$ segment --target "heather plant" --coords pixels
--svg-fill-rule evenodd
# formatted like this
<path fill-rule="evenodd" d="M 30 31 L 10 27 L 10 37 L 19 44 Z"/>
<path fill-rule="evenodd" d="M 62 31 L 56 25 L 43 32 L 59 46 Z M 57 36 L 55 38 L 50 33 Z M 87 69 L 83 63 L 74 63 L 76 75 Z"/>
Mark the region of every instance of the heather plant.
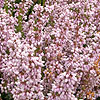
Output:
<path fill-rule="evenodd" d="M 6 0 L 4 1 L 2 0 L 0 7 L 0 81 L 1 95 L 2 99 L 4 94 L 8 96 L 6 99 L 8 98 L 16 100 L 77 100 L 81 99 L 94 100 L 100 96 L 100 37 L 100 0 Z"/>

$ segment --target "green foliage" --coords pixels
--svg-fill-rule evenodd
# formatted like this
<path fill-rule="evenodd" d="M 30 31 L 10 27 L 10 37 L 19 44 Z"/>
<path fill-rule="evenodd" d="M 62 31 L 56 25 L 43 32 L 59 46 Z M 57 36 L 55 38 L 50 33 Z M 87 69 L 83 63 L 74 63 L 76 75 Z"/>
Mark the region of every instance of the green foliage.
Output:
<path fill-rule="evenodd" d="M 28 21 L 29 19 L 29 15 L 32 13 L 34 5 L 32 5 L 28 10 L 27 14 L 26 12 L 27 19 L 24 21 Z"/>
<path fill-rule="evenodd" d="M 22 0 L 14 0 L 16 1 L 14 2 L 19 4 L 21 1 Z"/>
<path fill-rule="evenodd" d="M 45 0 L 41 0 L 41 5 L 44 6 L 45 4 Z"/>
<path fill-rule="evenodd" d="M 86 46 L 87 48 L 87 44 L 83 44 L 84 49 Z"/>
<path fill-rule="evenodd" d="M 7 2 L 9 0 L 5 0 L 4 7 L 3 7 L 6 11 L 7 14 L 8 12 L 8 8 L 9 10 Z"/>
<path fill-rule="evenodd" d="M 55 35 L 50 35 L 50 36 L 52 40 L 55 39 Z"/>
<path fill-rule="evenodd" d="M 22 39 L 23 38 L 25 38 L 25 36 L 24 32 L 21 32 Z"/>
<path fill-rule="evenodd" d="M 37 3 L 40 4 L 41 4 L 41 1 L 43 0 L 37 0 Z"/>
<path fill-rule="evenodd" d="M 42 80 L 45 76 L 44 71 L 46 68 L 46 66 L 43 66 L 41 69 L 41 78 Z"/>
<path fill-rule="evenodd" d="M 95 36 L 96 35 L 92 35 L 91 38 L 94 38 Z"/>
<path fill-rule="evenodd" d="M 84 23 L 80 22 L 79 25 L 80 26 Z"/>
<path fill-rule="evenodd" d="M 6 52 L 8 55 L 10 54 L 9 49 L 7 49 Z"/>
<path fill-rule="evenodd" d="M 12 16 L 14 17 L 16 12 L 13 10 L 17 8 L 13 7 L 11 8 Z"/>
<path fill-rule="evenodd" d="M 34 27 L 34 31 L 38 31 L 38 27 Z"/>
<path fill-rule="evenodd" d="M 0 89 L 1 99 L 4 100 L 14 100 L 13 97 L 13 95 L 12 94 L 8 92 L 8 93 L 3 92 L 2 94 Z M 3 78 L 3 74 L 4 73 L 0 72 L 0 78 L 2 78 Z M 3 85 L 5 88 L 7 84 L 5 80 L 5 83 Z M 1 83 L 1 79 L 0 79 L 0 83 Z"/>
<path fill-rule="evenodd" d="M 2 100 L 14 100 L 13 97 L 14 96 L 10 93 L 6 93 L 4 92 L 0 94 L 2 95 L 1 96 Z"/>
<path fill-rule="evenodd" d="M 15 26 L 16 32 L 15 30 L 16 33 L 21 32 L 22 38 L 26 38 L 25 37 L 23 30 L 22 21 L 23 21 L 22 16 L 23 15 L 19 14 L 18 19 L 18 26 Z M 20 7 L 20 13 L 22 13 L 22 9 Z"/>
<path fill-rule="evenodd" d="M 45 5 L 45 1 L 47 0 L 37 0 L 36 2 L 37 4 L 41 4 L 41 6 L 44 6 Z"/>
<path fill-rule="evenodd" d="M 73 11 L 77 13 L 79 13 L 81 11 L 77 8 L 70 8 L 69 10 Z"/>
<path fill-rule="evenodd" d="M 5 0 L 5 2 L 3 8 L 3 10 L 4 8 L 7 14 L 9 9 L 10 11 L 11 9 L 12 16 L 14 17 L 15 16 L 15 12 L 14 9 L 16 9 L 12 3 L 12 6 L 8 7 L 8 0 Z"/>
<path fill-rule="evenodd" d="M 34 51 L 34 56 L 36 56 L 36 52 L 37 54 L 40 50 L 40 47 L 36 47 L 38 48 Z"/>
<path fill-rule="evenodd" d="M 18 17 L 18 26 L 14 27 L 16 28 L 16 32 L 21 32 L 22 30 L 22 16 L 20 14 Z"/>
<path fill-rule="evenodd" d="M 28 21 L 29 20 L 29 16 L 32 12 L 35 4 L 41 4 L 43 7 L 45 3 L 45 0 L 36 0 L 38 1 L 34 2 L 33 6 L 32 4 L 31 6 L 28 10 L 27 14 L 26 12 L 27 19 L 24 21 Z"/>
<path fill-rule="evenodd" d="M 55 22 L 50 18 L 48 22 L 49 23 L 46 23 L 45 27 L 49 25 L 51 25 L 53 28 L 55 24 Z"/>
<path fill-rule="evenodd" d="M 100 100 L 100 97 L 99 97 L 95 100 Z"/>

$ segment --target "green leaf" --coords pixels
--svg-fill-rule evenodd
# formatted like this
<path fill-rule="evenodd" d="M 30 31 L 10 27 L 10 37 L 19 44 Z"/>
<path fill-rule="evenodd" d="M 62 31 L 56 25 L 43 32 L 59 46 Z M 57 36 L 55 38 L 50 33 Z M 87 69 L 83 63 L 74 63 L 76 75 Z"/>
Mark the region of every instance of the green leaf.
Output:
<path fill-rule="evenodd" d="M 9 56 L 10 53 L 8 48 L 7 48 L 6 52 Z"/>
<path fill-rule="evenodd" d="M 16 31 L 15 32 L 17 33 L 22 31 L 22 25 L 20 24 L 17 26 L 15 26 Z"/>
<path fill-rule="evenodd" d="M 3 92 L 2 94 L 1 92 L 1 96 L 2 100 L 14 100 L 13 97 L 13 95 L 12 94 L 8 92 L 8 93 Z"/>
<path fill-rule="evenodd" d="M 78 13 L 79 13 L 79 9 L 77 8 L 75 8 L 75 12 Z"/>
<path fill-rule="evenodd" d="M 87 23 L 86 21 L 83 26 L 84 28 L 87 24 Z"/>
<path fill-rule="evenodd" d="M 92 9 L 92 5 L 90 5 L 90 11 Z"/>
<path fill-rule="evenodd" d="M 84 49 L 86 46 L 87 48 L 87 44 L 83 44 Z"/>
<path fill-rule="evenodd" d="M 38 27 L 34 27 L 34 31 L 38 31 Z"/>
<path fill-rule="evenodd" d="M 9 0 L 5 0 L 5 3 L 3 8 L 7 11 L 5 12 L 8 13 L 8 8 L 9 10 L 7 2 Z"/>
<path fill-rule="evenodd" d="M 35 20 L 35 24 L 37 24 L 38 18 Z"/>
<path fill-rule="evenodd" d="M 96 35 L 92 35 L 91 38 L 94 38 L 95 36 Z"/>
<path fill-rule="evenodd" d="M 55 35 L 50 35 L 50 36 L 52 40 L 55 39 Z"/>
<path fill-rule="evenodd" d="M 97 97 L 96 100 L 100 100 L 100 97 Z"/>
<path fill-rule="evenodd" d="M 37 3 L 40 4 L 41 4 L 41 0 L 37 0 Z"/>
<path fill-rule="evenodd" d="M 13 18 L 15 15 L 16 11 L 13 10 L 17 8 L 13 7 L 12 6 L 12 10 L 11 10 Z"/>
<path fill-rule="evenodd" d="M 70 8 L 68 9 L 73 11 L 74 9 L 75 8 Z"/>
<path fill-rule="evenodd" d="M 41 78 L 42 80 L 45 76 L 44 71 L 46 68 L 46 66 L 43 66 L 41 69 L 41 76 L 42 74 Z"/>
<path fill-rule="evenodd" d="M 79 25 L 80 26 L 84 23 L 80 22 Z"/>
<path fill-rule="evenodd" d="M 28 10 L 27 14 L 26 12 L 27 19 L 24 21 L 28 21 L 29 20 L 29 16 L 32 12 L 33 11 L 34 3 Z"/>
<path fill-rule="evenodd" d="M 40 49 L 40 47 L 36 47 L 38 48 L 34 51 L 34 55 L 35 57 L 37 52 L 38 53 Z"/>
<path fill-rule="evenodd" d="M 44 6 L 45 4 L 45 0 L 41 0 L 41 5 Z"/>
<path fill-rule="evenodd" d="M 14 0 L 16 1 L 14 2 L 19 4 L 21 1 L 22 0 Z"/>
<path fill-rule="evenodd" d="M 25 38 L 25 36 L 24 32 L 21 32 L 22 39 L 23 38 Z"/>

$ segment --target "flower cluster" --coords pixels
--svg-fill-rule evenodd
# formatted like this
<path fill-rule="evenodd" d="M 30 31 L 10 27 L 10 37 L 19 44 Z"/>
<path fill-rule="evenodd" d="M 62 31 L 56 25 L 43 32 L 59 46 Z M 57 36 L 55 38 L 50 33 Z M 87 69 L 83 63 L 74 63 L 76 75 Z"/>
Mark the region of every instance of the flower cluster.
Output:
<path fill-rule="evenodd" d="M 34 0 L 5 0 L 3 8 L 0 9 L 0 73 L 4 73 L 2 79 L 0 86 L 2 92 L 9 92 L 13 94 L 14 100 L 78 100 L 78 98 L 94 100 L 100 95 L 100 40 L 100 4 L 99 0 L 46 0 L 44 5 L 44 0 L 41 2 Z"/>

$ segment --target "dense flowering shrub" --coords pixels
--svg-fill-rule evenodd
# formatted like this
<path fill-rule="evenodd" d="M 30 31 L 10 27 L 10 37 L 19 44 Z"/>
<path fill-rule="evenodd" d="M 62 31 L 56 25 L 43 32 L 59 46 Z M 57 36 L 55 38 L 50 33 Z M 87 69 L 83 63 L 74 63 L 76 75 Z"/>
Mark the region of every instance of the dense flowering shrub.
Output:
<path fill-rule="evenodd" d="M 10 92 L 13 96 L 14 100 L 73 100 L 84 99 L 95 100 L 100 94 L 100 35 L 100 1 L 98 0 L 42 0 L 44 1 L 38 0 L 6 0 L 1 2 L 0 11 L 0 73 L 2 74 L 0 87 L 2 92 Z"/>

